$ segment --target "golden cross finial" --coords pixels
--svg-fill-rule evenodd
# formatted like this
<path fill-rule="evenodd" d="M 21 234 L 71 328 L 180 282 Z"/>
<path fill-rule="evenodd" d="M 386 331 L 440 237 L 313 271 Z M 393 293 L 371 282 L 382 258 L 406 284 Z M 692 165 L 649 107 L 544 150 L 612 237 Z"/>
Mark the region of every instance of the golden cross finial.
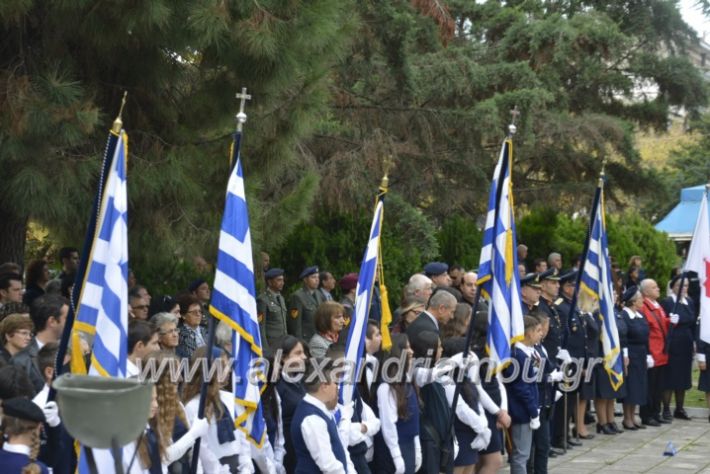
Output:
<path fill-rule="evenodd" d="M 236 116 L 237 124 L 237 131 L 241 132 L 243 128 L 243 124 L 247 121 L 247 116 L 244 111 L 246 102 L 247 100 L 251 100 L 252 96 L 247 93 L 247 88 L 243 87 L 240 93 L 236 93 L 236 98 L 240 100 L 240 108 L 239 112 Z"/>
<path fill-rule="evenodd" d="M 388 177 L 389 171 L 394 167 L 394 162 L 392 156 L 388 155 L 383 161 L 383 166 L 384 172 L 382 180 L 381 179 L 380 190 L 382 192 L 387 192 L 389 183 L 389 179 Z"/>
<path fill-rule="evenodd" d="M 119 134 L 122 128 L 123 123 L 122 120 L 122 113 L 126 103 L 127 95 L 127 91 L 124 91 L 120 108 L 118 114 L 113 123 L 112 128 L 112 133 Z"/>
<path fill-rule="evenodd" d="M 511 122 L 508 128 L 509 134 L 512 137 L 516 132 L 517 131 L 516 122 L 521 113 L 516 104 L 513 109 L 510 111 L 511 117 Z"/>

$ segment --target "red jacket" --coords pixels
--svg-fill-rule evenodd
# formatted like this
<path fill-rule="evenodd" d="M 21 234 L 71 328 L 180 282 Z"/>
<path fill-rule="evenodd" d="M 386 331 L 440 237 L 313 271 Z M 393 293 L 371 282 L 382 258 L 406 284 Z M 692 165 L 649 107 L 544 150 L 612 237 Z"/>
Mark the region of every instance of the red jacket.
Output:
<path fill-rule="evenodd" d="M 654 367 L 662 366 L 668 364 L 668 354 L 664 352 L 665 345 L 670 323 L 669 319 L 662 307 L 658 303 L 644 297 L 644 303 L 641 311 L 646 319 L 649 326 L 649 351 L 654 360 Z"/>

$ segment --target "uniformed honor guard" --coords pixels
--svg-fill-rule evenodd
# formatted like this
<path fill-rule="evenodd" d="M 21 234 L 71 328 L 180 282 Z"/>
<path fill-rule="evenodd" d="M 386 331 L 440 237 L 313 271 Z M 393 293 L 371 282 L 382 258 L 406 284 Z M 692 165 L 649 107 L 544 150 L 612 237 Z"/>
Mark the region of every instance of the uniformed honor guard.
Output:
<path fill-rule="evenodd" d="M 284 285 L 284 270 L 280 268 L 271 268 L 264 273 L 266 284 L 266 289 L 261 293 L 257 299 L 257 310 L 258 318 L 261 334 L 262 345 L 264 348 L 275 347 L 280 339 L 287 334 L 287 305 L 281 293 Z"/>
<path fill-rule="evenodd" d="M 289 303 L 289 316 L 287 325 L 288 333 L 306 341 L 310 340 L 315 332 L 314 316 L 318 306 L 324 302 L 322 294 L 318 291 L 319 279 L 319 270 L 317 266 L 311 266 L 305 268 L 298 277 L 303 281 L 303 287 L 291 295 Z"/>
<path fill-rule="evenodd" d="M 539 303 L 540 297 L 540 291 L 539 275 L 536 273 L 530 273 L 520 279 L 521 289 L 521 296 L 524 315 L 531 315 L 536 309 Z"/>
<path fill-rule="evenodd" d="M 430 262 L 425 265 L 423 269 L 426 276 L 431 279 L 437 288 L 444 287 L 449 287 L 451 284 L 451 279 L 448 273 L 449 266 L 445 263 L 441 262 Z"/>

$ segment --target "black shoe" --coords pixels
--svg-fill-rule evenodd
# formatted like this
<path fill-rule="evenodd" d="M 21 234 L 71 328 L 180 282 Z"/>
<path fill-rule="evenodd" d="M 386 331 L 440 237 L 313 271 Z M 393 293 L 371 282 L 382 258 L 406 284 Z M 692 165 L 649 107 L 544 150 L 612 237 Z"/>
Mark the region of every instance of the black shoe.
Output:
<path fill-rule="evenodd" d="M 580 442 L 578 442 L 573 439 L 569 439 L 568 441 L 568 445 L 575 446 L 582 446 L 582 443 Z"/>
<path fill-rule="evenodd" d="M 597 423 L 596 428 L 596 432 L 599 434 L 611 435 L 616 434 L 616 432 L 612 427 L 611 429 L 610 424 L 606 424 L 602 425 Z"/>
<path fill-rule="evenodd" d="M 634 424 L 630 426 L 628 426 L 624 423 L 622 421 L 622 425 L 625 430 L 630 431 L 635 431 L 639 429 L 640 427 Z"/>
<path fill-rule="evenodd" d="M 557 455 L 554 451 L 550 450 L 548 453 L 548 458 L 556 458 L 557 456 Z"/>
<path fill-rule="evenodd" d="M 554 447 L 551 447 L 549 452 L 552 454 L 555 454 L 556 456 L 560 456 L 565 454 L 565 450 L 561 448 L 556 447 L 552 446 Z"/>
<path fill-rule="evenodd" d="M 659 416 L 659 417 L 652 418 L 660 424 L 671 424 L 672 422 L 671 420 L 667 420 Z"/>
<path fill-rule="evenodd" d="M 587 435 L 581 435 L 581 433 L 578 437 L 583 440 L 590 440 L 594 438 L 595 436 L 595 435 L 591 433 L 587 433 Z"/>
<path fill-rule="evenodd" d="M 615 422 L 610 422 L 612 423 L 609 423 L 605 426 L 608 426 L 610 430 L 611 430 L 616 434 L 622 433 L 623 431 L 619 428 Z"/>
<path fill-rule="evenodd" d="M 646 429 L 647 427 L 643 424 L 638 424 L 634 423 L 634 426 L 638 429 Z"/>
<path fill-rule="evenodd" d="M 673 415 L 672 417 L 670 410 L 664 410 L 662 414 L 662 418 L 668 420 L 672 419 Z"/>
<path fill-rule="evenodd" d="M 689 416 L 685 410 L 681 408 L 682 409 L 676 409 L 674 412 L 673 417 L 676 418 L 686 420 L 691 420 L 692 418 L 693 417 Z"/>
<path fill-rule="evenodd" d="M 584 417 L 584 423 L 587 424 L 591 424 L 596 422 L 596 418 L 592 415 L 588 413 L 586 413 Z"/>
<path fill-rule="evenodd" d="M 662 424 L 660 422 L 655 419 L 652 418 L 647 420 L 642 420 L 642 424 L 646 426 L 658 427 Z"/>

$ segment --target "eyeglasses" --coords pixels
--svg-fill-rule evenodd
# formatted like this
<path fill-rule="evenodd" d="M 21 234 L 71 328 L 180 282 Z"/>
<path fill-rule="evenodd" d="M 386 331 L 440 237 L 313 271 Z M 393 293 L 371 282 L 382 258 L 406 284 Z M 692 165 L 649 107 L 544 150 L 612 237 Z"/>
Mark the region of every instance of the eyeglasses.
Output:
<path fill-rule="evenodd" d="M 32 336 L 32 332 L 28 330 L 17 330 L 19 331 L 15 331 L 14 334 L 17 334 L 21 336 L 30 337 Z"/>

